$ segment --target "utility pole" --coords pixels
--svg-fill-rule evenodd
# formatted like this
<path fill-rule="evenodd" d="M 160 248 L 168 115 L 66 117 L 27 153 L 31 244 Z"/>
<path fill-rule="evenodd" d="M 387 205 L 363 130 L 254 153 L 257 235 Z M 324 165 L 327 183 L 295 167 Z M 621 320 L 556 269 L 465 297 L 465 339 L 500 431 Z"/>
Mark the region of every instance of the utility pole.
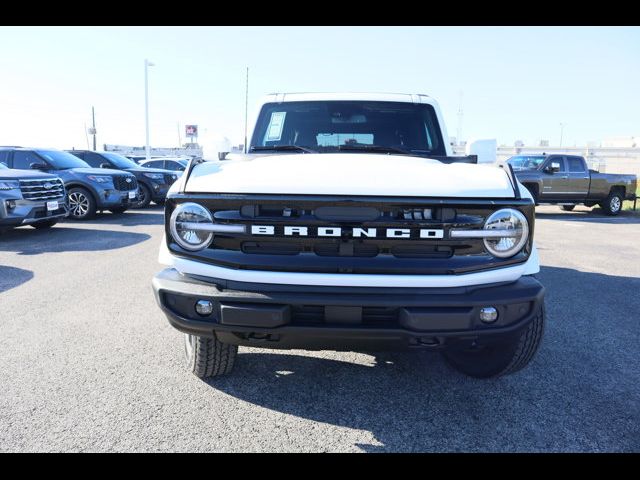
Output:
<path fill-rule="evenodd" d="M 249 67 L 246 67 L 246 79 L 245 102 L 245 114 L 244 137 L 244 153 L 247 153 L 247 127 L 248 105 L 248 99 L 249 77 Z"/>
<path fill-rule="evenodd" d="M 149 123 L 148 88 L 148 66 L 154 66 L 155 64 L 151 62 L 147 59 L 144 60 L 145 70 L 145 117 L 146 139 L 145 150 L 146 160 L 150 160 L 150 153 L 149 130 Z"/>
<path fill-rule="evenodd" d="M 563 135 L 563 131 L 564 127 L 566 124 L 564 123 L 560 123 L 560 145 L 558 146 L 562 147 Z"/>
<path fill-rule="evenodd" d="M 93 151 L 96 151 L 96 134 L 95 115 L 95 111 L 93 105 L 92 108 L 92 125 L 93 145 Z"/>
<path fill-rule="evenodd" d="M 178 134 L 179 143 L 178 144 L 178 148 L 180 148 L 182 147 L 181 140 L 181 135 L 180 126 L 179 122 L 177 122 Z"/>

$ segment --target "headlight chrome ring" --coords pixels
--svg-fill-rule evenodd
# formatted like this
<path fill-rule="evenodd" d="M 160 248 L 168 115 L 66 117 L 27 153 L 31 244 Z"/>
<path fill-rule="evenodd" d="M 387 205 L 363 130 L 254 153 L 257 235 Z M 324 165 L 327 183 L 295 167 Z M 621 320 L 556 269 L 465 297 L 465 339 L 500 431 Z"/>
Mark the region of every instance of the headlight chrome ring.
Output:
<path fill-rule="evenodd" d="M 202 230 L 196 230 L 182 227 L 182 224 L 190 223 L 213 224 L 213 218 L 209 210 L 200 204 L 190 202 L 179 204 L 170 216 L 170 230 L 173 238 L 179 246 L 189 251 L 198 251 L 208 247 L 211 243 L 214 235 L 213 232 Z"/>
<path fill-rule="evenodd" d="M 507 258 L 515 255 L 522 250 L 528 240 L 529 234 L 529 227 L 526 217 L 520 211 L 510 208 L 506 208 L 498 210 L 489 216 L 486 221 L 484 227 L 485 230 L 493 230 L 493 229 L 514 231 L 515 235 L 506 237 L 492 238 L 486 238 L 483 240 L 485 247 L 489 253 L 498 258 Z"/>

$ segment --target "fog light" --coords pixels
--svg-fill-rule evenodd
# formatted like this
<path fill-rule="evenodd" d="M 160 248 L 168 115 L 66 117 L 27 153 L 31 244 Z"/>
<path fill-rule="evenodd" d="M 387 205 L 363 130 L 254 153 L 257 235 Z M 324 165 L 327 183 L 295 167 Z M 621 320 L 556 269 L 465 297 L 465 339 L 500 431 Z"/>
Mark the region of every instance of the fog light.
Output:
<path fill-rule="evenodd" d="M 15 200 L 7 200 L 6 202 L 6 206 L 8 210 L 11 210 L 15 208 L 16 207 L 16 203 Z"/>
<path fill-rule="evenodd" d="M 210 315 L 213 311 L 213 304 L 211 301 L 207 300 L 198 300 L 200 301 L 196 302 L 195 309 L 198 314 L 202 316 L 206 316 Z"/>
<path fill-rule="evenodd" d="M 492 323 L 496 321 L 498 317 L 498 313 L 496 309 L 493 307 L 483 307 L 480 311 L 480 318 L 482 322 L 487 323 Z"/>

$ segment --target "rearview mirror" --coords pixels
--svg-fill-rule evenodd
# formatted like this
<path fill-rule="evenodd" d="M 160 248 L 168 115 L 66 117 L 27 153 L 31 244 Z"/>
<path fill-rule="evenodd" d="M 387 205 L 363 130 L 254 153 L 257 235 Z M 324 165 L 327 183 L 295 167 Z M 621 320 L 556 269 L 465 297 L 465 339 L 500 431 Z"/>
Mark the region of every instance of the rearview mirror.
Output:
<path fill-rule="evenodd" d="M 48 165 L 45 163 L 38 162 L 34 162 L 30 164 L 30 169 L 44 170 L 48 169 Z"/>

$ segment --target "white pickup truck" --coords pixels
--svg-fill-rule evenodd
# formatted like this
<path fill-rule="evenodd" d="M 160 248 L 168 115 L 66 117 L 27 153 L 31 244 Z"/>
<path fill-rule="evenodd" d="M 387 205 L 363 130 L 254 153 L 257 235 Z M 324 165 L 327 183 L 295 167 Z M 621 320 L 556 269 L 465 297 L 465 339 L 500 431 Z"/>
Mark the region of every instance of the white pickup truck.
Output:
<path fill-rule="evenodd" d="M 540 270 L 534 241 L 534 204 L 530 194 L 517 180 L 511 169 L 475 164 L 474 157 L 453 157 L 438 103 L 426 95 L 334 93 L 330 94 L 271 94 L 260 105 L 246 153 L 221 154 L 211 161 L 194 160 L 168 193 L 165 210 L 165 236 L 158 260 L 167 267 L 152 279 L 156 300 L 172 325 L 185 334 L 185 352 L 190 371 L 202 378 L 231 372 L 239 345 L 267 348 L 332 349 L 336 350 L 425 349 L 441 352 L 454 369 L 481 379 L 515 372 L 529 363 L 541 342 L 544 320 L 544 287 L 532 276 Z"/>

